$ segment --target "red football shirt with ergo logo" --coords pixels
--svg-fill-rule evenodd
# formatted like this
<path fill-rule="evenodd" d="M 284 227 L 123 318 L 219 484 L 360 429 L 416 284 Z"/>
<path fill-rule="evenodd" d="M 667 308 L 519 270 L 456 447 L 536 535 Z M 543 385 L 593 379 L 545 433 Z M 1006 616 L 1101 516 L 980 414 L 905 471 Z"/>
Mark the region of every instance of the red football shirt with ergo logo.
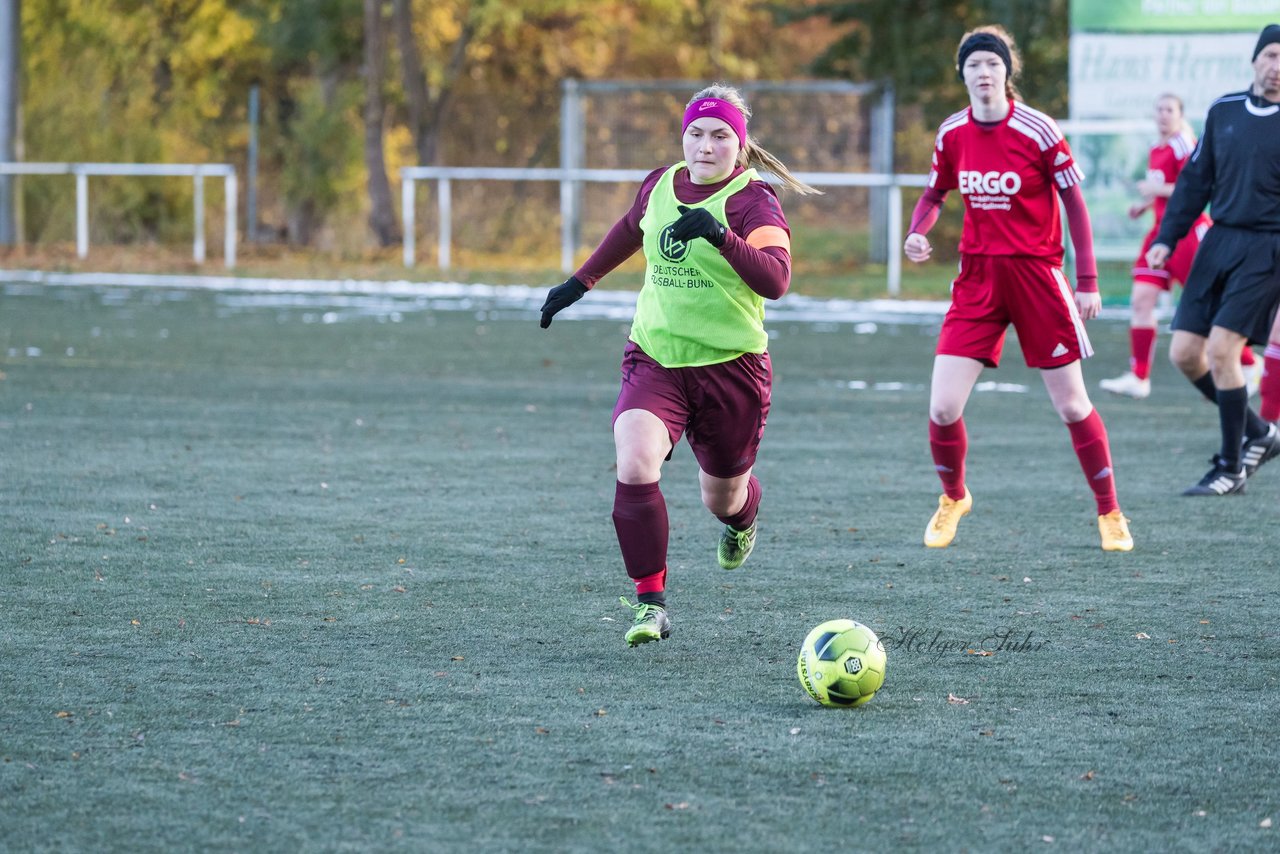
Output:
<path fill-rule="evenodd" d="M 1172 136 L 1169 140 L 1161 142 L 1152 147 L 1149 154 L 1147 176 L 1149 180 L 1172 184 L 1176 183 L 1177 178 L 1196 145 L 1195 135 L 1185 126 L 1180 132 Z M 1167 203 L 1167 198 L 1156 196 L 1153 200 L 1154 227 L 1158 229 L 1161 223 Z"/>
<path fill-rule="evenodd" d="M 997 124 L 984 126 L 975 121 L 970 107 L 951 116 L 939 127 L 928 185 L 944 193 L 958 188 L 963 195 L 966 210 L 960 249 L 965 254 L 1034 256 L 1060 265 L 1064 254 L 1057 188 L 1065 189 L 1080 182 L 1084 177 L 1074 160 L 1064 136 L 1052 118 L 1015 100 L 1007 117 Z"/>

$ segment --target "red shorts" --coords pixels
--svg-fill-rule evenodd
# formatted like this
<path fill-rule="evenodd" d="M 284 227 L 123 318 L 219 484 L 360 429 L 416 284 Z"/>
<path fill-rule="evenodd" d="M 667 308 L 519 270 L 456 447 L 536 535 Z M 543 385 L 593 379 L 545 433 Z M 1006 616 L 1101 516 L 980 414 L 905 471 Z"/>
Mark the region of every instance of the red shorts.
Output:
<path fill-rule="evenodd" d="M 1212 224 L 1211 219 L 1203 213 L 1195 222 L 1185 237 L 1179 241 L 1162 269 L 1153 269 L 1147 264 L 1145 256 L 1154 241 L 1158 231 L 1158 224 L 1145 237 L 1141 250 L 1132 270 L 1133 281 L 1152 285 L 1166 291 L 1170 291 L 1172 281 L 1184 284 L 1201 241 L 1204 235 Z"/>
<path fill-rule="evenodd" d="M 1034 368 L 1056 368 L 1090 356 L 1093 352 L 1075 303 L 1072 290 L 1060 268 L 1042 259 L 1020 256 L 962 255 L 959 274 L 951 286 L 952 303 L 943 322 L 936 353 L 976 359 L 989 367 L 998 367 L 1007 328 L 1011 323 L 1016 330 L 1027 366 Z"/>
<path fill-rule="evenodd" d="M 771 362 L 768 354 L 745 354 L 729 362 L 697 367 L 666 368 L 657 363 L 633 342 L 628 342 L 623 354 L 621 390 L 613 413 L 614 422 L 623 411 L 638 409 L 653 413 L 666 424 L 673 449 L 685 431 L 701 470 L 714 477 L 731 478 L 747 472 L 755 463 L 771 403 Z"/>

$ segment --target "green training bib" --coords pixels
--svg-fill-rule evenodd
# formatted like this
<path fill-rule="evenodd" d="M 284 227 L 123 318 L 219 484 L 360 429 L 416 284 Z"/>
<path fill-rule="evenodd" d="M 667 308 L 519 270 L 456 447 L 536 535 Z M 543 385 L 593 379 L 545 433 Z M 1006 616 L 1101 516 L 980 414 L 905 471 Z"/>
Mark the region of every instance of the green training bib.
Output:
<path fill-rule="evenodd" d="M 673 187 L 675 172 L 687 165 L 682 161 L 664 172 L 650 194 L 647 209 L 640 222 L 646 266 L 645 282 L 638 296 L 630 338 L 661 366 L 674 368 L 714 364 L 730 361 L 745 353 L 764 353 L 767 347 L 762 297 L 751 290 L 721 255 L 718 249 L 702 238 L 681 242 L 670 237 L 670 227 L 680 215 Z M 747 169 L 714 195 L 699 204 L 684 206 L 705 208 L 723 224 L 727 200 L 758 177 L 754 169 Z"/>

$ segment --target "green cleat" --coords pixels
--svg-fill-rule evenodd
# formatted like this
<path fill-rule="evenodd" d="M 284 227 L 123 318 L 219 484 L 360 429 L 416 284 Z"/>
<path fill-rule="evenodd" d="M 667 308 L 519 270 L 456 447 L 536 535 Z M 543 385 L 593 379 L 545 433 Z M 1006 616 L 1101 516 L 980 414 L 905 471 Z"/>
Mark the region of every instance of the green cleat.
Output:
<path fill-rule="evenodd" d="M 634 647 L 640 644 L 666 639 L 671 633 L 671 623 L 663 606 L 646 603 L 638 603 L 633 605 L 621 596 L 620 601 L 634 612 L 633 625 L 626 631 L 625 640 L 629 647 Z"/>
<path fill-rule="evenodd" d="M 753 550 L 757 532 L 757 523 L 753 522 L 747 529 L 740 531 L 730 526 L 726 525 L 718 545 L 717 556 L 720 566 L 727 570 L 735 569 L 741 566 L 747 559 Z"/>

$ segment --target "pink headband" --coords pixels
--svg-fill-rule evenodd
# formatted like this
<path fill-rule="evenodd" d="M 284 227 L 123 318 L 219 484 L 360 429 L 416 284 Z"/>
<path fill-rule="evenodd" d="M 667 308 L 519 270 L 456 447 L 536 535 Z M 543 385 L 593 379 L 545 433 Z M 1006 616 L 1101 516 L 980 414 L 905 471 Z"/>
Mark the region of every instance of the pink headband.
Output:
<path fill-rule="evenodd" d="M 703 98 L 690 103 L 684 114 L 682 128 L 682 134 L 694 120 L 704 117 L 710 117 L 720 119 L 729 125 L 734 131 L 738 138 L 740 148 L 747 143 L 746 119 L 743 113 L 736 107 L 727 101 L 714 98 Z"/>

